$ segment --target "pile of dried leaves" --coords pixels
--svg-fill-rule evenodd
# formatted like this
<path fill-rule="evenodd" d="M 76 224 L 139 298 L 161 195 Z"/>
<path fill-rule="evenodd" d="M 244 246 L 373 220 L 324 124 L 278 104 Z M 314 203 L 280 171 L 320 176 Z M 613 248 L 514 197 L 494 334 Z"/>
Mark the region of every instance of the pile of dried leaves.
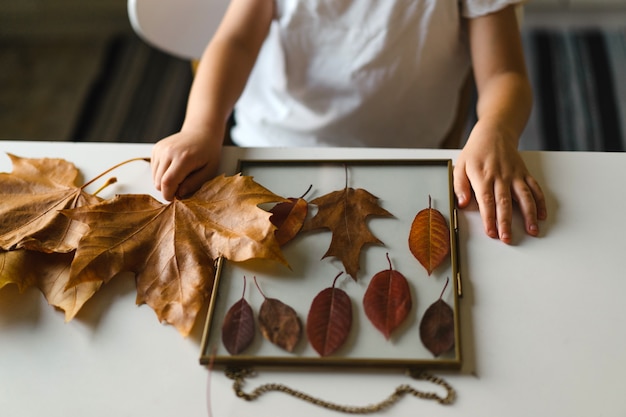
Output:
<path fill-rule="evenodd" d="M 259 204 L 285 200 L 244 176 L 220 176 L 208 182 L 190 198 L 164 204 L 147 195 L 119 195 L 110 200 L 103 200 L 84 191 L 89 182 L 81 186 L 76 184 L 79 172 L 73 164 L 62 159 L 30 159 L 9 155 L 13 164 L 13 172 L 0 175 L 0 287 L 13 283 L 22 291 L 31 286 L 39 288 L 50 304 L 65 311 L 66 320 L 71 320 L 100 287 L 122 272 L 135 273 L 138 304 L 146 303 L 155 311 L 160 321 L 172 324 L 184 335 L 189 335 L 198 314 L 210 294 L 214 277 L 214 261 L 220 257 L 236 261 L 260 258 L 286 263 L 274 235 L 274 227 L 269 220 L 271 214 L 259 208 Z"/>

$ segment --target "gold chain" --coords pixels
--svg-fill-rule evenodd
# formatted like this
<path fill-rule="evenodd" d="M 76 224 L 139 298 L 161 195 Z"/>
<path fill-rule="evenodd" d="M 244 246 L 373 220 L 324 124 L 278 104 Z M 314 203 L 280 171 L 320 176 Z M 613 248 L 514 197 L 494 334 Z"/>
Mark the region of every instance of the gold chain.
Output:
<path fill-rule="evenodd" d="M 385 399 L 378 403 L 365 406 L 347 406 L 334 403 L 320 399 L 278 383 L 269 383 L 261 385 L 249 393 L 244 392 L 243 387 L 246 377 L 255 375 L 254 371 L 248 368 L 227 368 L 225 372 L 226 376 L 233 380 L 233 388 L 237 396 L 247 401 L 252 401 L 258 398 L 265 393 L 272 391 L 279 391 L 318 406 L 328 409 L 349 414 L 369 414 L 381 411 L 388 408 L 397 402 L 405 395 L 411 395 L 418 398 L 436 401 L 441 404 L 448 405 L 454 402 L 456 395 L 455 391 L 446 381 L 441 378 L 425 372 L 416 370 L 407 370 L 408 375 L 415 379 L 430 382 L 445 388 L 447 395 L 443 397 L 431 392 L 425 392 L 419 391 L 406 384 L 400 385 Z"/>

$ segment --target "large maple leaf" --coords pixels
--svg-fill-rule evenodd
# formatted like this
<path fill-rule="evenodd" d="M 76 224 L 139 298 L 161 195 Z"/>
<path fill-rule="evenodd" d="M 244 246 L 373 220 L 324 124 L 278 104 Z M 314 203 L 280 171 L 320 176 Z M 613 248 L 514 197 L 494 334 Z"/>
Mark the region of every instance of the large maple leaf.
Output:
<path fill-rule="evenodd" d="M 164 204 L 147 195 L 121 195 L 97 205 L 64 211 L 68 217 L 89 224 L 89 230 L 80 241 L 71 269 L 70 286 L 87 281 L 108 281 L 120 272 L 130 271 L 136 274 L 138 304 L 146 303 L 155 310 L 159 320 L 172 324 L 184 335 L 189 335 L 198 313 L 207 299 L 213 284 L 215 259 L 222 257 L 234 261 L 242 261 L 255 258 L 271 259 L 286 264 L 274 235 L 275 228 L 269 220 L 270 214 L 257 206 L 264 203 L 286 201 L 253 181 L 252 177 L 239 175 L 228 177 L 222 175 L 208 182 L 190 198 Z"/>
<path fill-rule="evenodd" d="M 363 189 L 354 189 L 346 186 L 343 190 L 338 190 L 312 200 L 310 203 L 318 206 L 318 211 L 313 218 L 305 222 L 302 231 L 309 231 L 321 228 L 326 228 L 332 231 L 332 239 L 329 248 L 322 258 L 333 256 L 340 259 L 347 273 L 356 281 L 359 268 L 361 250 L 367 244 L 382 244 L 382 242 L 372 234 L 367 225 L 367 217 L 374 216 L 390 217 L 393 215 L 378 205 L 378 198 Z"/>
<path fill-rule="evenodd" d="M 8 154 L 13 164 L 13 173 L 0 173 L 0 249 L 9 250 L 22 248 L 46 252 L 69 252 L 75 249 L 80 238 L 86 230 L 84 226 L 60 214 L 60 210 L 98 203 L 100 199 L 86 192 L 75 184 L 80 173 L 74 164 L 61 159 L 44 158 L 40 159 L 23 158 Z"/>
<path fill-rule="evenodd" d="M 36 287 L 42 292 L 49 304 L 65 311 L 65 320 L 69 321 L 75 316 L 87 300 L 91 298 L 101 286 L 101 282 L 85 282 L 68 289 L 70 266 L 74 253 L 46 253 L 21 249 L 12 251 L 0 252 L 0 289 L 6 285 L 15 284 L 21 293 L 30 287 Z"/>

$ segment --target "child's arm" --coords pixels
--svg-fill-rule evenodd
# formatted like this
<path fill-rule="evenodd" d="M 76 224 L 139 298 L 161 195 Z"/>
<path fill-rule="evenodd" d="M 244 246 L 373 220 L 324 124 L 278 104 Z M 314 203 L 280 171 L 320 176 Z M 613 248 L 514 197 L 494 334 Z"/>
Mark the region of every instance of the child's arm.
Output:
<path fill-rule="evenodd" d="M 526 71 L 518 26 L 514 8 L 510 6 L 500 12 L 469 20 L 469 35 L 474 74 L 478 91 L 477 115 L 478 121 L 472 130 L 465 146 L 456 162 L 454 173 L 454 186 L 459 206 L 464 208 L 471 202 L 472 188 L 479 207 L 486 234 L 507 243 L 511 243 L 511 229 L 513 200 L 520 206 L 527 234 L 535 236 L 539 234 L 538 221 L 547 218 L 545 199 L 540 186 L 527 169 L 517 150 L 519 138 L 529 117 L 532 104 L 532 94 Z"/>
<path fill-rule="evenodd" d="M 185 119 L 180 132 L 159 141 L 154 147 L 152 153 L 152 168 L 153 180 L 157 189 L 161 191 L 165 200 L 171 200 L 177 196 L 185 196 L 195 191 L 206 181 L 214 175 L 218 167 L 227 119 L 243 89 L 267 34 L 274 12 L 273 0 L 232 0 L 220 26 L 203 54 L 190 92 Z"/>

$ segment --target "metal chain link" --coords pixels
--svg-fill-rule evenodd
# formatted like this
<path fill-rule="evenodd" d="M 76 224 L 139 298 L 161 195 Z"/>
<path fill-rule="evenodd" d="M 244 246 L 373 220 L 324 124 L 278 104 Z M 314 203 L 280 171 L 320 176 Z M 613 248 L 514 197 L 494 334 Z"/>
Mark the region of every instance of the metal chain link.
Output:
<path fill-rule="evenodd" d="M 381 411 L 390 407 L 401 399 L 404 395 L 411 395 L 418 398 L 436 401 L 441 404 L 446 405 L 452 404 L 456 397 L 456 392 L 445 380 L 423 371 L 413 370 L 408 370 L 407 374 L 414 379 L 426 381 L 442 387 L 446 390 L 447 394 L 444 398 L 433 392 L 423 392 L 415 389 L 407 384 L 403 384 L 399 386 L 385 399 L 377 403 L 365 406 L 350 406 L 342 405 L 320 399 L 278 383 L 269 383 L 261 385 L 248 394 L 243 389 L 246 377 L 254 376 L 255 372 L 249 368 L 227 368 L 225 373 L 228 378 L 233 380 L 233 389 L 238 397 L 251 402 L 267 392 L 274 391 L 285 393 L 299 399 L 324 408 L 348 414 L 369 414 Z"/>

